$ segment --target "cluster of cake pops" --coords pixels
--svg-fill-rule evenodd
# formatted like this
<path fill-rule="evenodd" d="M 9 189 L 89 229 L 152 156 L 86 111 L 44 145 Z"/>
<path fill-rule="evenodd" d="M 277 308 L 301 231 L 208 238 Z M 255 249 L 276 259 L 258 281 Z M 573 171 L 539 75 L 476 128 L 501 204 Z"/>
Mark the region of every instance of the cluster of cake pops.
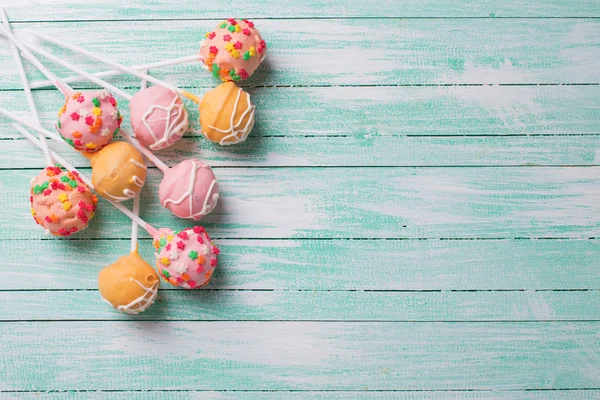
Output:
<path fill-rule="evenodd" d="M 182 97 L 198 104 L 200 113 L 200 127 L 205 138 L 221 145 L 231 145 L 245 141 L 254 125 L 255 109 L 249 94 L 235 84 L 252 76 L 266 55 L 266 45 L 251 21 L 229 18 L 206 35 L 198 57 L 209 71 L 224 82 L 200 97 L 147 74 L 144 70 L 124 65 L 59 39 L 28 30 L 31 35 L 104 63 L 114 70 L 92 74 L 32 43 L 19 40 L 12 33 L 6 14 L 2 9 L 2 35 L 9 39 L 31 111 L 31 120 L 24 119 L 1 107 L 0 114 L 14 121 L 15 128 L 44 152 L 46 167 L 32 180 L 30 197 L 31 211 L 35 221 L 51 235 L 70 236 L 85 229 L 94 215 L 100 196 L 133 220 L 131 253 L 102 269 L 98 277 L 100 294 L 104 300 L 123 313 L 136 314 L 148 308 L 156 299 L 160 277 L 170 284 L 188 289 L 200 288 L 208 283 L 218 263 L 219 249 L 214 245 L 204 227 L 197 226 L 179 231 L 153 227 L 139 217 L 140 192 L 145 183 L 147 171 L 145 159 L 153 163 L 164 175 L 158 190 L 159 203 L 179 218 L 200 220 L 214 209 L 219 199 L 219 184 L 211 167 L 199 158 L 187 159 L 170 168 L 153 153 L 175 144 L 188 131 L 189 117 Z M 38 69 L 66 98 L 59 110 L 54 132 L 41 126 L 30 86 L 23 68 L 21 56 Z M 91 179 L 75 169 L 70 163 L 48 147 L 48 137 L 69 146 L 88 158 L 92 169 Z M 156 271 L 140 257 L 137 251 L 137 226 L 144 228 L 153 238 Z M 117 73 L 131 74 L 142 80 L 141 90 L 132 95 L 101 79 Z M 78 74 L 75 78 L 60 79 L 38 60 L 34 52 Z M 75 90 L 67 84 L 77 79 L 86 79 L 102 87 L 94 90 Z M 122 126 L 123 118 L 119 110 L 119 100 L 128 101 L 132 133 Z M 119 203 L 134 198 L 133 212 Z M 179 60 L 161 62 L 170 66 Z M 194 58 L 186 57 L 181 62 L 189 62 Z M 30 131 L 38 133 L 37 139 Z"/>

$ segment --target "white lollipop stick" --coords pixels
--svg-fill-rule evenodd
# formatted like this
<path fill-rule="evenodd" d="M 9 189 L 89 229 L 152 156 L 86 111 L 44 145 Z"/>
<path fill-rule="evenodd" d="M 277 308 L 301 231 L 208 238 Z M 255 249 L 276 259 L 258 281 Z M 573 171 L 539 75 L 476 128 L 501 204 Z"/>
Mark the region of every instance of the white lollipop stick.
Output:
<path fill-rule="evenodd" d="M 63 95 L 68 96 L 73 93 L 72 88 L 66 84 L 60 81 L 60 79 L 40 63 L 26 47 L 22 45 L 22 43 L 18 41 L 12 32 L 3 25 L 0 30 L 11 42 L 15 44 L 20 51 L 27 57 L 29 62 L 30 62 L 52 82 Z"/>
<path fill-rule="evenodd" d="M 138 70 L 142 70 L 146 73 L 151 69 L 156 69 L 164 67 L 189 63 L 199 60 L 197 55 L 183 57 L 171 59 L 152 63 L 134 66 L 129 67 Z M 105 78 L 125 73 L 121 70 L 112 69 L 114 70 L 111 70 L 93 73 L 91 74 L 98 78 Z M 43 88 L 54 85 L 51 81 L 47 80 L 45 81 L 35 81 L 30 83 L 31 88 L 37 89 L 38 88 Z M 69 83 L 84 81 L 86 78 L 80 75 L 62 78 L 62 82 Z"/>
<path fill-rule="evenodd" d="M 32 51 L 43 56 L 44 57 L 57 64 L 69 69 L 96 84 L 104 87 L 108 90 L 130 101 L 133 97 L 131 95 L 112 85 L 88 73 L 82 69 L 54 55 L 31 43 L 22 42 L 22 44 Z M 29 56 L 25 55 L 25 59 L 35 65 L 33 60 Z M 60 78 L 59 81 L 64 82 Z"/>
<path fill-rule="evenodd" d="M 132 253 L 137 251 L 138 243 L 138 224 L 134 221 L 132 221 L 132 227 L 131 246 L 130 250 Z M 138 193 L 136 197 L 134 198 L 133 203 L 133 213 L 139 216 L 140 203 L 141 193 Z M 142 90 L 147 87 L 147 82 L 144 80 L 142 80 L 141 85 Z"/>
<path fill-rule="evenodd" d="M 52 37 L 35 31 L 28 30 L 28 32 L 35 36 L 52 43 L 70 50 L 81 54 L 104 63 L 112 67 L 137 77 L 141 79 L 145 79 L 150 82 L 156 85 L 161 86 L 174 91 L 197 103 L 200 101 L 198 97 L 188 92 L 166 83 L 161 80 L 139 71 L 101 56 L 72 44 Z"/>
<path fill-rule="evenodd" d="M 133 221 L 147 231 L 150 235 L 154 236 L 157 232 L 155 228 L 143 220 L 137 215 L 123 205 L 109 199 L 105 199 L 116 208 L 127 216 Z M 82 181 L 93 190 L 94 188 L 90 180 L 67 161 L 52 151 L 55 160 L 69 170 L 78 173 Z M 41 149 L 42 145 L 32 134 L 17 124 L 14 124 L 15 128 L 18 130 L 36 146 Z"/>
<path fill-rule="evenodd" d="M 72 64 L 44 51 L 36 46 L 29 44 L 26 46 L 43 55 L 53 61 L 58 63 L 64 67 L 82 75 L 103 87 L 131 100 L 131 96 L 110 84 L 98 78 L 96 78 L 87 72 L 76 67 Z M 156 165 L 161 171 L 166 172 L 169 168 L 169 167 L 145 147 L 140 144 L 137 140 L 133 139 L 132 135 L 123 128 L 121 128 L 121 133 L 123 137 Z M 33 63 L 35 61 L 39 62 L 35 56 L 32 54 L 28 56 L 28 60 Z M 27 126 L 31 127 L 21 120 L 18 122 L 20 122 Z"/>
<path fill-rule="evenodd" d="M 35 123 L 41 127 L 39 116 L 37 110 L 24 68 L 17 46 L 11 41 L 9 41 L 11 50 L 19 71 L 20 78 L 22 82 L 26 98 L 29 105 L 31 114 Z M 47 166 L 51 166 L 54 164 L 50 150 L 46 141 L 45 136 L 41 135 L 40 134 L 39 139 L 42 145 L 42 149 L 44 153 L 45 161 Z M 12 32 L 6 11 L 3 7 L 0 10 L 0 16 L 6 29 Z"/>
<path fill-rule="evenodd" d="M 62 65 L 66 68 L 74 71 L 89 79 L 93 79 L 94 82 L 107 89 L 126 97 L 130 100 L 131 96 L 123 92 L 117 88 L 98 78 L 94 78 L 87 72 L 76 67 L 69 62 L 61 60 L 52 55 L 45 55 L 46 52 L 41 49 L 36 49 L 35 51 Z M 150 151 L 136 140 L 132 136 L 128 131 L 121 127 L 121 133 L 124 139 L 135 147 L 158 167 L 161 171 L 165 172 L 170 168 Z M 37 46 L 28 46 L 35 50 Z M 56 58 L 56 60 L 52 59 Z"/>
<path fill-rule="evenodd" d="M 0 114 L 31 129 L 48 138 L 56 139 L 57 140 L 63 142 L 62 138 L 56 133 L 45 129 L 40 126 L 33 124 L 22 118 L 18 116 L 12 112 L 0 107 Z"/>

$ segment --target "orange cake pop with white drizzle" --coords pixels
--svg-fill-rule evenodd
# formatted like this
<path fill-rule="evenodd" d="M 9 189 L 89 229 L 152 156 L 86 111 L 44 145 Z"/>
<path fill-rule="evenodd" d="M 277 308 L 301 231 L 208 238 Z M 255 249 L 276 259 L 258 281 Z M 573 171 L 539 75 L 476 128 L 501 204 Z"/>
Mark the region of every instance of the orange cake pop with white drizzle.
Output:
<path fill-rule="evenodd" d="M 132 145 L 126 142 L 120 141 L 116 141 L 109 144 L 99 152 L 89 154 L 88 156 L 92 169 L 92 182 L 97 193 L 103 197 L 119 202 L 134 198 L 141 190 L 144 185 L 147 172 L 147 168 L 144 164 L 143 158 L 140 152 Z"/>
<path fill-rule="evenodd" d="M 200 104 L 200 122 L 202 133 L 209 140 L 224 145 L 230 145 L 239 143 L 245 141 L 254 125 L 255 119 L 255 108 L 250 99 L 250 95 L 245 91 L 237 86 L 232 82 L 227 82 L 219 85 L 205 94 Z"/>

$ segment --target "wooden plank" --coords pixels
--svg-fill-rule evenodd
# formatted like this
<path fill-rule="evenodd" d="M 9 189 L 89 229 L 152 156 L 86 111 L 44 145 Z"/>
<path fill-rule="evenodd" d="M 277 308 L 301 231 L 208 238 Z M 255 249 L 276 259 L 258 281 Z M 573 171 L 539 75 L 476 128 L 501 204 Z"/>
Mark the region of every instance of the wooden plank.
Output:
<path fill-rule="evenodd" d="M 404 85 L 439 84 L 556 84 L 573 83 L 600 84 L 600 70 L 596 67 L 600 55 L 600 20 L 587 19 L 382 19 L 302 20 L 298 22 L 273 19 L 256 21 L 270 47 L 268 58 L 246 85 L 255 86 Z M 89 22 L 71 22 L 15 24 L 15 29 L 29 27 L 60 38 L 66 38 L 89 49 L 133 65 L 195 54 L 203 34 L 220 21 L 198 21 Z M 218 82 L 197 63 L 151 72 L 176 84 L 200 88 L 212 88 Z M 11 55 L 6 45 L 0 53 L 0 63 L 6 66 L 0 73 L 0 89 L 12 89 L 21 87 Z M 52 52 L 75 61 L 88 70 L 104 69 L 99 63 L 72 55 L 55 46 L 45 45 Z M 139 79 L 125 78 L 118 83 L 139 88 Z M 153 37 L 152 51 L 148 51 L 148 37 Z M 62 68 L 52 68 L 62 76 L 66 74 Z M 42 78 L 39 73 L 30 73 L 31 78 Z M 104 34 L 81 34 L 100 31 Z M 163 32 L 158 39 L 156 31 Z"/>
<path fill-rule="evenodd" d="M 2 392 L 4 396 L 10 399 L 30 398 L 34 395 L 36 399 L 69 399 L 83 396 L 90 400 L 112 400 L 116 399 L 137 400 L 171 399 L 176 400 L 196 399 L 200 398 L 210 400 L 236 399 L 253 400 L 287 400 L 304 399 L 317 400 L 334 398 L 339 399 L 355 399 L 390 400 L 400 398 L 410 400 L 466 399 L 521 400 L 557 400 L 561 399 L 578 400 L 597 399 L 600 395 L 600 390 L 569 390 L 551 390 L 529 391 L 514 390 L 506 391 L 486 390 L 414 391 L 371 391 L 367 390 L 345 391 L 221 391 L 179 391 L 175 390 L 163 391 L 154 391 L 150 390 L 105 392 L 97 391 L 37 392 L 12 393 Z"/>
<path fill-rule="evenodd" d="M 40 3 L 33 0 L 23 0 L 17 4 L 12 3 L 8 9 L 11 20 L 19 21 L 92 20 L 187 19 L 225 18 L 234 15 L 241 15 L 248 18 L 296 18 L 351 17 L 362 18 L 385 17 L 559 17 L 596 17 L 600 15 L 600 9 L 596 2 L 588 0 L 576 0 L 567 3 L 557 0 L 542 1 L 535 0 L 525 3 L 514 0 L 498 3 L 491 0 L 477 1 L 472 0 L 450 1 L 428 0 L 421 2 L 378 0 L 367 3 L 357 0 L 312 1 L 308 3 L 288 0 L 263 0 L 258 8 L 254 3 L 237 2 L 233 5 L 229 2 L 203 2 L 199 4 L 190 0 L 178 1 L 176 8 L 171 1 L 163 0 L 154 1 L 150 4 L 142 0 L 131 0 L 126 5 L 115 0 L 97 0 L 82 4 L 73 0 Z"/>
<path fill-rule="evenodd" d="M 406 136 L 525 135 L 600 134 L 600 86 L 475 86 L 421 87 L 341 87 L 301 88 L 257 88 L 249 89 L 257 108 L 257 122 L 249 139 L 268 137 L 347 137 L 367 140 L 363 150 L 373 156 L 380 152 L 374 140 L 390 140 L 385 146 L 393 145 L 391 137 Z M 57 111 L 64 101 L 57 91 L 38 90 L 34 92 L 43 125 L 49 129 L 53 129 Z M 29 110 L 22 91 L 0 92 L 4 105 L 25 118 Z M 6 118 L 0 118 L 0 138 L 21 138 Z M 198 114 L 196 106 L 188 105 L 192 130 L 189 136 L 198 135 Z M 218 149 L 203 142 L 201 148 L 226 154 L 245 145 Z M 309 143 L 294 151 L 300 155 L 312 148 L 316 151 L 322 142 Z M 128 121 L 129 109 L 127 102 L 121 102 L 121 110 L 127 120 L 123 126 L 131 129 Z M 252 151 L 260 157 L 263 144 L 249 141 Z M 535 154 L 541 150 L 530 149 Z M 403 146 L 409 146 L 404 142 L 398 141 Z M 591 151 L 598 147 L 591 144 Z"/>
<path fill-rule="evenodd" d="M 600 276 L 598 272 L 600 245 L 597 240 L 345 240 L 218 240 L 217 245 L 221 248 L 220 263 L 208 288 L 213 289 L 301 290 L 310 291 L 345 290 L 505 290 L 600 289 Z M 0 290 L 71 289 L 96 289 L 98 271 L 129 251 L 129 240 L 6 240 L 0 241 L 0 253 L 5 255 L 0 267 Z M 351 273 L 365 256 L 377 261 L 369 266 L 369 273 Z M 140 243 L 140 253 L 148 262 L 153 262 L 153 249 L 146 240 Z M 169 289 L 171 285 L 163 285 L 163 290 Z"/>
<path fill-rule="evenodd" d="M 600 290 L 593 291 L 461 292 L 376 292 L 354 291 L 264 291 L 164 290 L 160 292 L 157 303 L 144 313 L 134 316 L 119 313 L 102 301 L 97 290 L 76 291 L 16 291 L 0 292 L 0 321 L 74 321 L 78 320 L 209 321 L 378 321 L 396 322 L 427 321 L 431 322 L 480 321 L 557 321 L 600 320 Z M 171 285 L 161 282 L 163 288 Z"/>
<path fill-rule="evenodd" d="M 512 168 L 319 168 L 218 168 L 215 173 L 221 184 L 221 198 L 216 209 L 202 221 L 214 238 L 529 238 L 582 238 L 597 237 L 600 224 L 600 167 L 516 167 Z M 0 171 L 2 196 L 0 200 L 0 228 L 5 229 L 5 239 L 33 239 L 45 237 L 44 231 L 33 223 L 28 203 L 29 183 L 36 170 Z M 175 219 L 154 200 L 161 175 L 155 168 L 148 173 L 141 211 L 142 217 L 158 227 L 181 229 L 194 225 L 189 221 Z M 77 238 L 121 238 L 129 236 L 129 221 L 115 209 L 102 202 L 95 218 L 86 230 L 78 234 Z"/>
<path fill-rule="evenodd" d="M 331 390 L 436 390 L 469 388 L 478 390 L 597 388 L 600 384 L 600 339 L 598 322 L 538 323 L 367 323 L 253 322 L 25 322 L 0 324 L 0 351 L 7 361 L 0 364 L 0 390 L 145 390 L 149 388 L 185 390 L 275 390 L 296 389 Z"/>
<path fill-rule="evenodd" d="M 420 166 L 520 166 L 524 165 L 551 166 L 561 165 L 600 166 L 600 135 L 555 135 L 550 136 L 420 137 L 377 136 L 373 137 L 272 137 L 251 136 L 246 142 L 234 147 L 223 147 L 209 142 L 199 136 L 181 139 L 177 144 L 157 154 L 167 165 L 175 165 L 184 158 L 197 157 L 206 161 L 214 167 L 287 167 L 310 166 L 328 167 L 343 166 L 347 167 Z M 46 165 L 40 152 L 26 140 L 3 140 L 2 145 L 0 169 L 42 168 Z M 78 169 L 89 166 L 88 159 L 60 144 L 52 146 Z"/>

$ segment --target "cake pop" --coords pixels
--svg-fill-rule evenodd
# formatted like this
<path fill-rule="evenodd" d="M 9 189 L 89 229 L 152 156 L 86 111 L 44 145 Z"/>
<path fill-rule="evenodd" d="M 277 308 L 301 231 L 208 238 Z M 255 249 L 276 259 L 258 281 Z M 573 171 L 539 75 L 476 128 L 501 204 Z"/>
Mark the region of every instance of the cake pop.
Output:
<path fill-rule="evenodd" d="M 132 220 L 131 253 L 121 257 L 114 263 L 101 270 L 98 276 L 98 287 L 102 299 L 120 312 L 131 314 L 137 314 L 144 311 L 152 305 L 157 297 L 160 280 L 154 269 L 138 255 L 138 224 Z M 133 206 L 133 213 L 139 217 L 140 195 L 134 197 Z"/>
<path fill-rule="evenodd" d="M 186 160 L 171 169 L 151 152 L 130 136 L 124 128 L 121 132 L 123 137 L 133 145 L 149 159 L 165 174 L 159 190 L 159 197 L 162 206 L 170 210 L 175 215 L 181 218 L 199 220 L 213 210 L 217 203 L 219 196 L 219 186 L 209 165 L 199 160 Z M 96 83 L 105 87 L 118 90 L 108 83 L 94 77 Z M 67 68 L 73 69 L 72 65 L 64 60 L 60 62 Z M 91 79 L 91 74 L 81 70 L 77 72 Z"/>
<path fill-rule="evenodd" d="M 127 200 L 135 197 L 141 190 L 145 183 L 147 168 L 144 164 L 143 158 L 139 151 L 132 145 L 126 142 L 120 141 L 113 141 L 100 151 L 88 155 L 92 169 L 92 182 L 95 189 L 102 197 L 109 198 L 118 202 Z"/>
<path fill-rule="evenodd" d="M 218 248 L 212 244 L 210 238 L 203 227 L 198 226 L 175 232 L 168 230 L 160 230 L 159 237 L 154 239 L 153 244 L 156 249 L 156 265 L 160 276 L 174 286 L 181 286 L 187 289 L 192 289 L 206 285 L 209 281 L 217 264 Z"/>
<path fill-rule="evenodd" d="M 167 228 L 156 229 L 130 210 L 121 204 L 107 199 L 116 208 L 149 233 L 153 238 L 153 244 L 155 248 L 156 267 L 161 271 L 161 276 L 171 284 L 189 289 L 198 288 L 208 283 L 212 274 L 218 263 L 219 250 L 211 241 L 204 228 L 200 226 L 185 229 L 177 232 Z M 80 178 L 91 187 L 89 179 L 79 172 L 65 160 L 53 152 L 52 154 L 55 159 L 70 170 L 77 173 Z M 38 147 L 42 148 L 42 144 L 24 129 L 26 137 Z M 195 263 L 196 269 L 191 268 Z M 163 271 L 167 271 L 168 275 Z"/>
<path fill-rule="evenodd" d="M 32 215 L 37 224 L 42 226 L 50 233 L 57 236 L 68 236 L 86 228 L 96 209 L 97 198 L 81 180 L 76 172 L 64 170 L 58 166 L 45 168 L 39 175 L 32 180 L 30 200 Z"/>
<path fill-rule="evenodd" d="M 200 122 L 202 133 L 209 140 L 224 145 L 236 144 L 245 140 L 252 129 L 254 125 L 255 106 L 251 103 L 249 94 L 236 86 L 233 82 L 226 82 L 207 92 L 200 103 Z"/>
<path fill-rule="evenodd" d="M 88 226 L 89 221 L 94 215 L 97 199 L 74 171 L 65 171 L 58 166 L 54 165 L 52 154 L 42 136 L 40 140 L 40 147 L 43 151 L 47 167 L 32 179 L 30 193 L 31 214 L 38 225 L 42 226 L 48 233 L 58 236 L 67 236 L 84 229 Z M 35 104 L 17 47 L 11 42 L 10 47 L 17 65 L 28 103 L 30 107 L 33 121 L 36 126 L 41 127 Z M 5 10 L 1 8 L 0 15 L 5 29 L 10 32 L 10 26 Z M 18 130 L 22 129 L 19 125 Z"/>
<path fill-rule="evenodd" d="M 98 276 L 98 286 L 100 294 L 103 300 L 121 312 L 129 314 L 137 314 L 144 311 L 153 304 L 157 296 L 159 283 L 159 278 L 155 270 L 147 263 L 142 259 L 136 251 L 121 257 L 114 263 L 102 269 Z"/>
<path fill-rule="evenodd" d="M 126 143 L 116 145 L 104 154 L 104 149 L 97 153 L 88 157 L 92 160 L 92 173 L 93 179 L 100 187 L 95 188 L 91 181 L 85 183 L 92 189 L 96 189 L 100 195 L 110 200 L 119 201 L 123 201 L 135 196 L 141 189 L 145 181 L 146 167 L 140 162 L 141 156 L 137 150 L 132 146 Z M 49 138 L 58 138 L 56 134 L 29 122 L 9 111 L 0 107 L 0 115 L 3 115 Z"/>
<path fill-rule="evenodd" d="M 188 114 L 178 94 L 170 88 L 157 86 L 141 90 L 133 96 L 125 92 L 66 61 L 30 43 L 23 43 L 27 48 L 64 67 L 72 70 L 129 101 L 130 105 L 130 121 L 135 134 L 139 141 L 153 150 L 160 150 L 170 146 L 180 139 L 187 130 L 189 125 L 188 120 Z"/>
<path fill-rule="evenodd" d="M 200 98 L 188 92 L 167 84 L 160 80 L 138 71 L 95 54 L 72 44 L 35 32 L 30 32 L 35 36 L 84 55 L 96 60 L 107 63 L 113 67 L 171 90 L 176 92 L 199 104 L 202 117 L 202 108 L 209 109 L 211 116 L 207 117 L 205 124 L 201 124 L 207 138 L 223 145 L 235 144 L 245 140 L 253 126 L 255 109 L 250 100 L 250 95 L 245 91 L 231 86 L 219 87 L 208 93 L 209 99 L 201 102 Z M 114 87 L 89 74 L 82 74 L 80 70 L 75 72 L 86 77 L 94 82 L 117 93 Z M 140 116 L 141 112 L 135 111 L 132 100 L 130 104 L 132 115 Z M 67 61 L 56 59 L 57 63 L 69 67 Z M 144 111 L 147 107 L 139 106 Z M 134 123 L 134 129 L 138 125 Z M 212 102 L 216 104 L 207 105 Z M 143 134 L 143 138 L 148 136 Z"/>
<path fill-rule="evenodd" d="M 106 146 L 95 152 L 82 152 L 91 162 L 93 170 L 92 175 L 92 180 L 97 187 L 98 193 L 102 196 L 117 201 L 123 201 L 134 197 L 144 185 L 146 173 L 146 168 L 141 162 L 142 156 L 135 148 L 129 144 L 122 142 L 113 146 Z M 33 54 L 27 53 L 26 59 L 48 76 L 53 76 L 51 72 L 46 69 Z M 55 137 L 52 133 L 42 129 L 39 123 L 34 127 L 42 136 Z M 100 97 L 109 97 L 105 89 L 98 92 Z M 128 95 L 117 88 L 112 87 L 115 91 Z M 55 77 L 58 87 L 62 86 L 61 82 Z M 17 41 L 10 41 L 14 46 L 18 46 Z M 83 110 L 79 110 L 76 115 L 84 114 Z M 119 155 L 119 151 L 125 153 Z M 71 144 L 68 139 L 64 139 Z M 52 59 L 54 56 L 49 55 Z"/>
<path fill-rule="evenodd" d="M 252 22 L 245 19 L 239 19 L 229 18 L 218 25 L 213 31 L 206 33 L 206 39 L 200 48 L 200 59 L 216 78 L 220 78 L 223 82 L 246 80 L 252 75 L 266 56 L 267 47 L 265 42 Z"/>
<path fill-rule="evenodd" d="M 202 41 L 200 55 L 194 55 L 165 60 L 158 62 L 135 66 L 130 67 L 136 70 L 146 70 L 187 63 L 199 60 L 203 62 L 204 66 L 220 78 L 222 74 L 225 81 L 234 80 L 231 74 L 231 68 L 228 67 L 222 68 L 217 63 L 218 71 L 208 65 L 207 59 L 213 56 L 212 64 L 215 65 L 215 60 L 221 46 L 230 55 L 232 59 L 236 60 L 246 72 L 249 76 L 253 74 L 248 71 L 254 66 L 252 70 L 254 72 L 265 57 L 266 53 L 266 45 L 258 33 L 251 21 L 243 20 L 236 20 L 236 24 L 232 29 L 229 19 L 218 25 L 215 31 L 208 32 L 205 36 L 207 40 Z M 246 51 L 239 51 L 240 57 L 234 58 L 228 50 L 231 46 L 224 47 L 229 43 L 233 44 L 233 50 L 240 50 L 235 48 L 238 38 L 236 25 L 240 25 L 241 33 L 248 37 L 240 37 L 243 49 L 248 48 L 246 56 Z M 102 78 L 118 75 L 123 73 L 123 69 L 113 69 L 92 74 L 97 77 Z M 32 82 L 32 88 L 40 88 L 52 85 L 51 81 L 40 81 L 36 82 Z M 230 35 L 231 39 L 228 41 L 222 40 L 222 44 L 218 42 L 219 37 L 216 31 L 221 29 L 225 29 L 224 34 L 221 38 L 225 35 Z M 83 76 L 72 76 L 64 79 L 66 83 L 77 82 L 83 80 Z M 239 80 L 245 80 L 240 74 L 244 73 L 234 67 L 235 75 L 239 76 Z M 256 51 L 259 47 L 264 50 L 261 54 Z M 246 33 L 242 27 L 244 23 L 248 30 Z M 251 37 L 254 31 L 258 36 Z M 255 51 L 250 51 L 250 47 L 254 47 Z M 242 60 L 251 62 L 243 64 Z M 224 23 L 228 25 L 222 28 L 221 27 Z M 244 43 L 251 43 L 248 47 Z M 211 49 L 212 45 L 216 48 Z"/>
<path fill-rule="evenodd" d="M 98 151 L 111 141 L 113 137 L 118 134 L 122 120 L 121 115 L 117 107 L 117 102 L 111 94 L 104 90 L 100 91 L 94 90 L 76 92 L 41 64 L 26 47 L 17 40 L 9 29 L 3 26 L 1 29 L 5 36 L 22 51 L 26 59 L 42 72 L 45 76 L 53 82 L 56 87 L 65 97 L 65 103 L 59 111 L 56 126 L 57 130 L 64 140 L 77 150 L 88 152 Z"/>

